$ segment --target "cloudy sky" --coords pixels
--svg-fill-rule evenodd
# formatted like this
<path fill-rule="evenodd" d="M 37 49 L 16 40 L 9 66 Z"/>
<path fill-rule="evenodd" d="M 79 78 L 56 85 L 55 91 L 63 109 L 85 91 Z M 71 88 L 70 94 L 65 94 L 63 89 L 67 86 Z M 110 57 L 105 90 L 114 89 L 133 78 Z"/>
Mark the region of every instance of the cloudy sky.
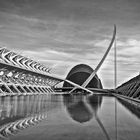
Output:
<path fill-rule="evenodd" d="M 113 30 L 113 24 L 117 24 L 117 57 L 118 63 L 117 69 L 118 85 L 132 77 L 137 75 L 140 71 L 140 0 L 0 0 L 0 47 L 4 46 L 11 50 L 20 53 L 25 56 L 30 57 L 35 60 L 41 62 L 47 66 L 52 67 L 52 73 L 65 77 L 70 69 L 74 66 L 80 63 L 84 63 L 90 65 L 94 69 L 99 62 L 107 48 L 111 39 Z M 98 73 L 98 74 L 102 81 L 105 88 L 113 88 L 114 69 L 113 66 L 113 48 L 105 61 Z"/>

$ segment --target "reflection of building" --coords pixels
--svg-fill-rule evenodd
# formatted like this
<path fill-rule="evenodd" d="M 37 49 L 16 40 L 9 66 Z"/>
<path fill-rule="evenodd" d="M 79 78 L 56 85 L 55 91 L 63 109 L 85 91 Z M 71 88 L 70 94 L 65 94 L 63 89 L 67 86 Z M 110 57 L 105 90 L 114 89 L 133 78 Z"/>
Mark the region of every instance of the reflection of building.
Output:
<path fill-rule="evenodd" d="M 101 106 L 102 98 L 101 96 L 94 95 L 88 96 L 84 96 L 76 95 L 78 96 L 66 95 L 68 96 L 63 96 L 63 99 L 65 107 L 66 107 L 67 111 L 73 120 L 77 121 L 78 122 L 83 123 L 89 121 L 95 116 L 97 112 L 99 107 Z"/>
<path fill-rule="evenodd" d="M 103 132 L 106 137 L 107 140 L 110 140 L 110 138 L 106 130 L 98 116 L 97 111 L 98 113 L 98 110 L 101 106 L 102 100 L 102 96 L 94 94 L 89 96 L 73 95 L 64 95 L 63 97 L 63 101 L 67 111 L 70 117 L 75 121 L 79 123 L 85 123 L 89 121 L 93 118 L 95 118 L 95 119 L 98 123 Z"/>
<path fill-rule="evenodd" d="M 9 123 L 1 127 L 0 128 L 0 138 L 6 138 L 10 136 L 10 135 L 14 135 L 18 132 L 32 125 L 34 125 L 38 123 L 40 121 L 46 118 L 47 117 L 46 113 L 43 113 L 43 114 L 32 116 L 34 117 L 27 117 L 23 119 L 23 118 L 19 120 Z"/>
<path fill-rule="evenodd" d="M 130 102 L 127 100 L 123 100 L 125 99 L 118 98 L 118 101 L 124 106 L 133 114 L 140 119 L 140 113 L 139 102 L 137 107 L 137 102 L 136 104 L 132 104 L 135 103 L 130 101 Z"/>
<path fill-rule="evenodd" d="M 75 121 L 79 123 L 85 123 L 89 121 L 93 118 L 97 121 L 105 136 L 107 140 L 110 140 L 110 138 L 108 134 L 99 117 L 98 116 L 98 110 L 101 106 L 102 102 L 102 96 L 94 94 L 90 96 L 71 95 L 64 95 L 63 97 L 63 101 L 67 111 L 70 117 Z"/>
<path fill-rule="evenodd" d="M 43 95 L 33 95 L 31 96 L 14 96 L 10 97 L 10 96 L 5 97 L 1 97 L 0 100 L 0 137 L 6 137 L 10 135 L 19 131 L 20 130 L 35 124 L 39 121 L 46 118 L 48 111 L 54 109 L 58 106 L 60 102 L 53 102 L 53 104 L 52 105 L 49 101 L 48 103 L 47 100 L 57 100 L 59 97 L 56 95 L 47 95 L 49 96 Z"/>

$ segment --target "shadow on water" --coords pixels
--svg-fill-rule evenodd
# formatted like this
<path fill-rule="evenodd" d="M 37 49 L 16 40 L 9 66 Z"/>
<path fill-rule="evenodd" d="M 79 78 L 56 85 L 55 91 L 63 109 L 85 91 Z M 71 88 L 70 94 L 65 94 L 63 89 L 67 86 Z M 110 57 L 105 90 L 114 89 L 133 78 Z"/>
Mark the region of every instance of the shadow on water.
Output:
<path fill-rule="evenodd" d="M 4 139 L 9 137 L 10 136 L 14 135 L 21 130 L 22 130 L 28 127 L 36 124 L 47 117 L 47 111 L 51 110 L 57 106 L 57 102 L 55 102 L 56 98 L 55 96 L 51 95 L 52 96 L 40 95 L 32 95 L 28 96 L 14 96 L 10 97 L 10 96 L 0 98 L 0 138 L 2 138 Z M 45 102 L 49 100 L 50 101 L 54 101 L 53 105 L 52 103 L 51 105 L 50 102 Z"/>
<path fill-rule="evenodd" d="M 106 137 L 107 140 L 110 140 L 110 138 L 103 124 L 98 116 L 98 111 L 101 106 L 102 102 L 102 96 L 98 95 L 92 95 L 88 96 L 76 95 L 77 96 L 69 95 L 64 95 L 63 98 L 64 106 L 65 106 L 68 113 L 72 120 L 73 120 L 79 123 L 84 123 L 90 121 L 92 118 L 96 118 L 95 119 L 98 123 L 103 132 Z"/>

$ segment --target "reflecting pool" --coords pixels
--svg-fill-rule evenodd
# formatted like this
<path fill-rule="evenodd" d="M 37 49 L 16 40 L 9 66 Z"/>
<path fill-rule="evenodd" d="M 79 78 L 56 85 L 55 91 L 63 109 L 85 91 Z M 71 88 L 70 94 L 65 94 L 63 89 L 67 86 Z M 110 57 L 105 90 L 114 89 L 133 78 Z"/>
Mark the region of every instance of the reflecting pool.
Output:
<path fill-rule="evenodd" d="M 39 140 L 94 140 L 92 139 L 99 140 L 139 140 L 140 132 L 140 107 L 127 102 L 123 100 L 117 99 L 115 97 L 99 95 L 67 95 L 49 94 L 47 95 L 36 95 L 24 96 L 0 97 L 0 139 L 21 140 L 32 140 L 30 139 Z"/>

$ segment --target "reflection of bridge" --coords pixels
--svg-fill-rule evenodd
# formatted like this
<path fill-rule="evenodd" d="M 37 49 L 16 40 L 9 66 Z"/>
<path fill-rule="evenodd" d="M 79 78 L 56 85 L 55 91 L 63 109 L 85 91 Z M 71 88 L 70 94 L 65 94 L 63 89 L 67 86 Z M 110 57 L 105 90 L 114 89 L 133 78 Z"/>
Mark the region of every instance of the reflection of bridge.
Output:
<path fill-rule="evenodd" d="M 110 138 L 103 124 L 98 115 L 98 109 L 101 108 L 102 100 L 102 96 L 94 94 L 91 95 L 87 96 L 84 96 L 86 97 L 79 95 L 73 96 L 71 95 L 63 96 L 63 101 L 66 108 L 67 112 L 71 118 L 75 121 L 79 123 L 85 123 L 90 121 L 94 118 L 96 120 L 103 132 L 106 137 L 107 140 L 110 140 Z"/>

